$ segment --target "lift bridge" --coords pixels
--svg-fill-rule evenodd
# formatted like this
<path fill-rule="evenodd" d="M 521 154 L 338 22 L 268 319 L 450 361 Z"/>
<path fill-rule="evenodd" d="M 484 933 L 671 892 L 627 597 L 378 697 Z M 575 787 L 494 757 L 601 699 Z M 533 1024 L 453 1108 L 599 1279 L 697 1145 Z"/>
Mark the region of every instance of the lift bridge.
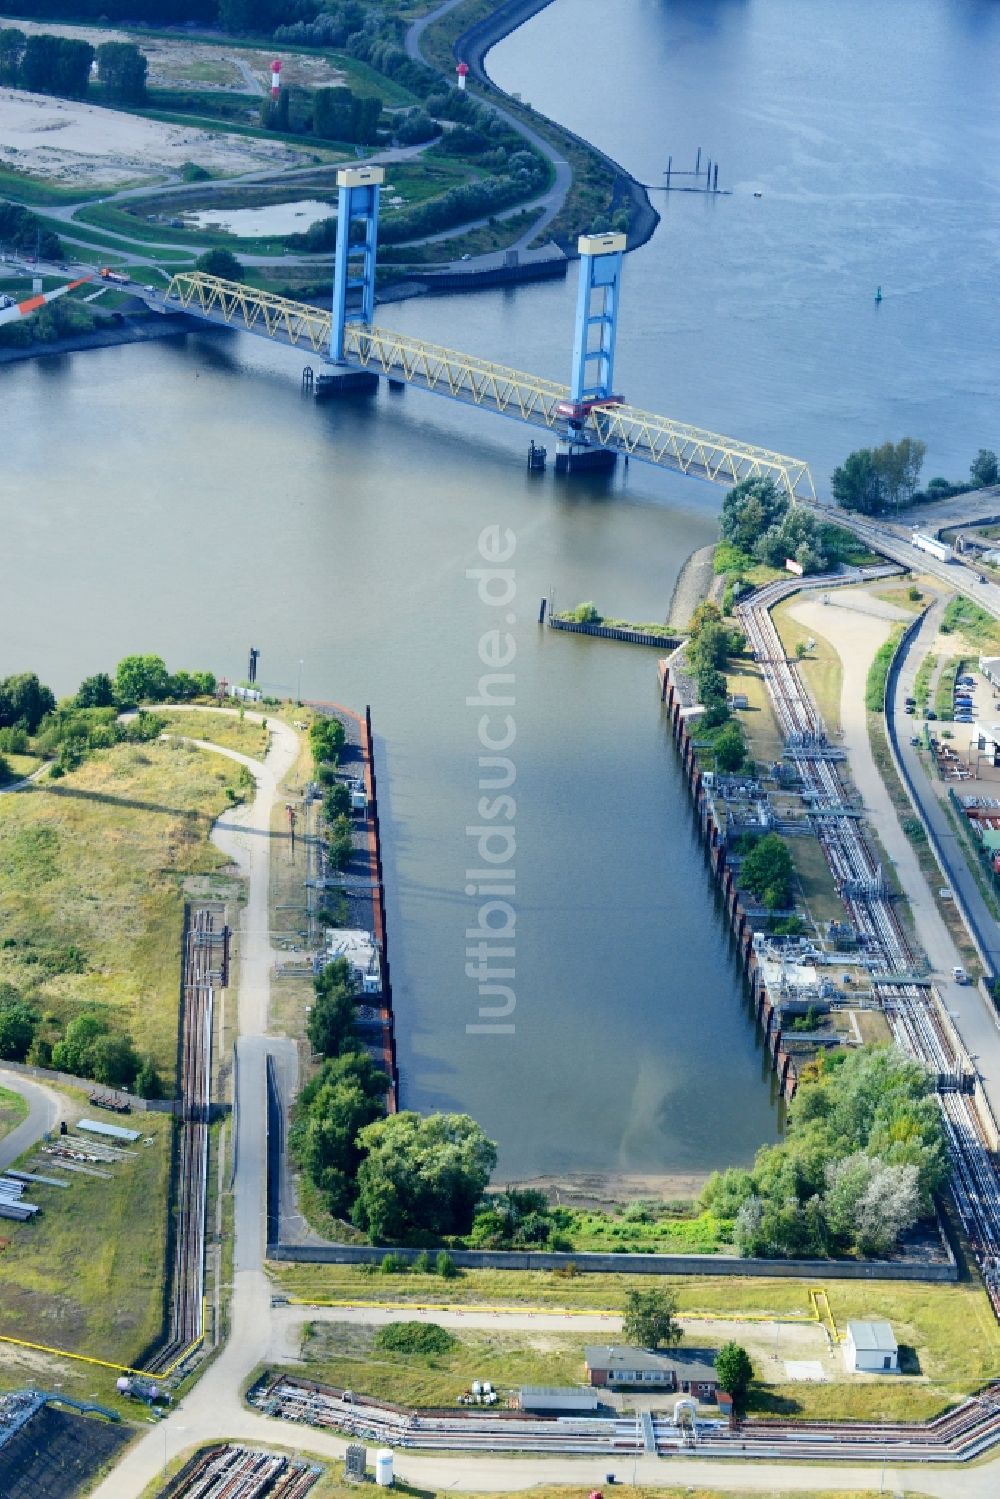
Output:
<path fill-rule="evenodd" d="M 630 406 L 614 390 L 615 349 L 626 236 L 614 233 L 581 236 L 579 241 L 580 267 L 571 385 L 565 385 L 407 335 L 390 332 L 374 324 L 376 254 L 382 167 L 358 166 L 338 171 L 338 224 L 332 308 L 328 311 L 200 272 L 178 272 L 171 281 L 161 310 L 182 310 L 213 324 L 234 327 L 319 354 L 325 363 L 314 385 L 318 397 L 345 394 L 374 387 L 381 376 L 394 384 L 410 385 L 550 431 L 557 439 L 556 469 L 560 472 L 610 469 L 621 455 L 729 486 L 748 478 L 769 477 L 793 499 L 816 500 L 808 463 Z"/>

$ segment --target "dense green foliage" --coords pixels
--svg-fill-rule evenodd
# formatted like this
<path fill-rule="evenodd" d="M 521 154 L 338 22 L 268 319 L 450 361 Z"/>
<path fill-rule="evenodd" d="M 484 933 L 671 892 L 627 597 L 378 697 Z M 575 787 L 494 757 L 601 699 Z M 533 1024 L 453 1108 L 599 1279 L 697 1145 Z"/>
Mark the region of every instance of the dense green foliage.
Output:
<path fill-rule="evenodd" d="M 896 626 L 888 639 L 879 647 L 869 669 L 866 680 L 865 704 L 869 712 L 884 713 L 887 678 L 902 631 L 902 627 Z"/>
<path fill-rule="evenodd" d="M 413 1321 L 401 1321 L 388 1324 L 377 1331 L 374 1341 L 377 1348 L 395 1353 L 432 1355 L 445 1354 L 455 1347 L 458 1340 L 446 1329 L 438 1324 Z"/>
<path fill-rule="evenodd" d="M 295 1105 L 294 1120 L 289 1137 L 289 1147 L 293 1157 L 322 1196 L 326 1209 L 334 1215 L 347 1216 L 354 1202 L 356 1174 L 363 1155 L 357 1141 L 360 1131 L 383 1115 L 387 1080 L 366 1052 L 351 1047 L 341 1055 L 325 1060 L 321 1069 L 301 1091 Z"/>
<path fill-rule="evenodd" d="M 712 742 L 718 768 L 725 772 L 738 770 L 745 760 L 746 746 L 742 728 L 731 717 L 728 702 L 728 688 L 724 670 L 731 656 L 738 655 L 745 649 L 745 639 L 741 631 L 724 623 L 718 606 L 705 601 L 698 605 L 692 617 L 686 651 L 687 665 L 697 684 L 698 700 L 705 708 L 698 725 L 698 737 Z"/>
<path fill-rule="evenodd" d="M 378 131 L 382 110 L 381 100 L 376 97 L 355 95 L 349 87 L 341 87 L 317 89 L 313 96 L 313 134 L 324 139 L 362 144 L 374 144 L 378 139 Z"/>
<path fill-rule="evenodd" d="M 40 683 L 36 673 L 22 673 L 7 677 L 0 682 L 0 727 L 10 726 L 20 728 L 30 734 L 35 732 L 45 715 L 51 712 L 55 706 L 55 699 L 52 690 Z"/>
<path fill-rule="evenodd" d="M 567 1251 L 572 1245 L 559 1230 L 567 1227 L 573 1216 L 565 1209 L 551 1207 L 542 1191 L 508 1187 L 501 1193 L 489 1196 L 476 1214 L 469 1240 L 471 1247 L 498 1249 L 529 1248 L 542 1248 Z"/>
<path fill-rule="evenodd" d="M 426 1117 L 407 1111 L 388 1116 L 362 1130 L 359 1139 L 365 1155 L 357 1175 L 358 1193 L 353 1212 L 355 1225 L 367 1231 L 373 1242 L 414 1240 L 432 1242 L 445 1236 L 467 1234 L 472 1224 L 474 1212 L 498 1158 L 496 1146 L 469 1115 L 435 1114 Z"/>
<path fill-rule="evenodd" d="M 242 283 L 245 274 L 243 264 L 234 253 L 223 247 L 214 247 L 202 254 L 195 263 L 197 269 L 218 278 Z"/>
<path fill-rule="evenodd" d="M 963 595 L 956 595 L 947 605 L 940 626 L 942 633 L 948 634 L 957 631 L 979 646 L 995 647 L 1000 641 L 1000 630 L 995 620 L 981 607 Z"/>
<path fill-rule="evenodd" d="M 735 1242 L 743 1255 L 891 1255 L 903 1233 L 931 1210 L 933 1194 L 944 1184 L 947 1167 L 940 1114 L 925 1069 L 892 1047 L 866 1047 L 823 1056 L 804 1070 L 791 1112 L 785 1141 L 759 1150 L 752 1171 L 734 1168 L 711 1176 L 702 1194 L 702 1205 L 732 1224 Z"/>
<path fill-rule="evenodd" d="M 970 467 L 970 479 L 974 487 L 978 488 L 996 485 L 1000 476 L 997 454 L 992 450 L 980 448 Z"/>
<path fill-rule="evenodd" d="M 746 479 L 729 490 L 724 500 L 721 522 L 721 538 L 737 553 L 774 567 L 783 567 L 787 558 L 797 561 L 805 573 L 821 572 L 829 563 L 821 530 L 812 516 L 790 500 L 771 478 Z"/>
<path fill-rule="evenodd" d="M 346 740 L 346 731 L 342 721 L 332 716 L 324 716 L 315 720 L 310 726 L 309 735 L 310 745 L 314 758 L 318 762 L 326 762 L 335 765 L 338 760 L 340 751 Z"/>
<path fill-rule="evenodd" d="M 0 982 L 0 1060 L 24 1061 L 31 1047 L 39 1017 L 32 1007 L 23 1001 L 18 991 L 10 983 Z"/>
<path fill-rule="evenodd" d="M 327 1058 L 338 1057 L 347 1046 L 354 1032 L 354 1007 L 356 988 L 351 970 L 346 958 L 340 957 L 325 966 L 314 980 L 314 1000 L 307 1024 L 307 1034 L 314 1051 Z"/>
<path fill-rule="evenodd" d="M 666 1288 L 642 1289 L 637 1288 L 626 1291 L 622 1321 L 624 1341 L 628 1344 L 651 1349 L 679 1343 L 681 1331 L 677 1318 L 678 1299 L 675 1291 Z"/>
<path fill-rule="evenodd" d="M 147 60 L 138 47 L 133 44 L 122 42 L 106 42 L 97 48 L 98 73 L 104 97 L 109 102 L 134 105 L 145 103 L 146 93 Z"/>
<path fill-rule="evenodd" d="M 43 259 L 61 259 L 63 252 L 62 245 L 57 235 L 47 228 L 43 228 L 37 216 L 21 205 L 0 199 L 0 245 L 7 249 L 23 254 L 33 254 L 37 251 Z M 0 31 L 0 39 L 5 35 Z M 5 325 L 8 330 L 13 325 Z"/>
<path fill-rule="evenodd" d="M 130 707 L 142 702 L 162 702 L 168 700 L 186 701 L 197 696 L 214 694 L 217 684 L 213 673 L 204 671 L 193 673 L 183 670 L 171 675 L 163 659 L 155 655 L 128 655 L 118 663 L 113 686 L 113 700 L 120 707 Z M 88 678 L 81 686 L 81 691 L 86 690 L 88 696 L 103 689 L 100 673 L 97 678 Z"/>
<path fill-rule="evenodd" d="M 793 861 L 787 844 L 777 833 L 768 833 L 762 838 L 750 840 L 740 867 L 740 883 L 759 898 L 770 911 L 785 909 L 792 904 Z"/>
<path fill-rule="evenodd" d="M 741 1417 L 746 1413 L 749 1392 L 754 1376 L 754 1369 L 749 1354 L 742 1346 L 730 1341 L 719 1350 L 714 1361 L 721 1389 L 732 1396 L 734 1416 Z"/>
<path fill-rule="evenodd" d="M 896 507 L 910 502 L 914 496 L 927 444 L 904 436 L 898 443 L 887 442 L 874 449 L 861 449 L 849 454 L 843 464 L 834 470 L 831 481 L 834 498 L 844 508 L 868 514 L 876 514 L 891 506 Z"/>

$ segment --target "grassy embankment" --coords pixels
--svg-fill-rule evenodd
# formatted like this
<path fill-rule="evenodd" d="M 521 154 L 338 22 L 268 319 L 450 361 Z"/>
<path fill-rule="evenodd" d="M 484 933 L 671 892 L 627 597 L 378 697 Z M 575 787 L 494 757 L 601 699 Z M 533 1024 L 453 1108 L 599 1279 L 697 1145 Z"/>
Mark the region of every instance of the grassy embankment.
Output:
<path fill-rule="evenodd" d="M 183 745 L 166 742 L 106 749 L 57 781 L 48 779 L 0 804 L 0 911 L 6 936 L 0 952 L 0 979 L 11 982 L 43 1016 L 43 1031 L 53 1040 L 79 1012 L 96 1008 L 129 1030 L 141 1051 L 150 1051 L 169 1081 L 174 1073 L 185 881 L 196 878 L 210 890 L 223 857 L 207 842 L 212 822 L 242 791 L 240 767 Z M 74 1175 L 67 1189 L 38 1188 L 42 1212 L 34 1223 L 4 1225 L 10 1244 L 0 1258 L 0 1333 L 127 1364 L 157 1335 L 161 1319 L 171 1119 L 150 1113 L 138 1123 L 144 1137 L 132 1158 L 113 1167 L 111 1179 Z M 0 1344 L 0 1382 L 11 1385 L 60 1375 L 71 1392 L 110 1394 L 114 1374 L 68 1360 L 36 1370 L 38 1357 Z M 70 1114 L 86 1112 L 86 1094 L 67 1092 Z"/>
<path fill-rule="evenodd" d="M 56 1039 L 67 1022 L 83 1009 L 98 1008 L 127 1027 L 141 1050 L 150 1052 L 164 1073 L 172 1075 L 175 1059 L 184 877 L 214 872 L 224 860 L 208 841 L 211 823 L 239 792 L 241 769 L 178 744 L 158 743 L 100 751 L 77 770 L 56 781 L 46 777 L 0 804 L 0 910 L 6 938 L 0 952 L 0 979 L 9 981 L 45 1014 L 47 1032 Z"/>
<path fill-rule="evenodd" d="M 0 1086 L 0 1138 L 7 1134 L 19 1124 L 26 1117 L 28 1110 L 27 1104 L 20 1095 Z"/>
<path fill-rule="evenodd" d="M 598 155 L 555 122 L 537 112 L 528 104 L 501 95 L 491 87 L 484 87 L 470 79 L 469 92 L 478 98 L 495 101 L 543 137 L 563 155 L 572 168 L 573 180 L 564 206 L 536 243 L 571 241 L 588 230 L 596 219 L 607 215 L 611 207 L 614 185 L 614 173 Z M 425 30 L 422 43 L 424 57 L 450 80 L 453 75 L 455 62 L 452 50 L 455 40 L 470 26 L 496 9 L 496 0 L 466 0 Z"/>
<path fill-rule="evenodd" d="M 269 730 L 259 722 L 245 716 L 235 709 L 232 713 L 215 712 L 209 709 L 174 712 L 167 706 L 157 712 L 166 722 L 164 732 L 174 736 L 200 740 L 234 751 L 256 760 L 262 760 L 266 754 L 270 740 Z M 267 710 L 261 710 L 263 716 L 267 718 Z"/>
<path fill-rule="evenodd" d="M 1000 1374 L 1000 1332 L 979 1283 L 936 1286 L 886 1282 L 872 1284 L 832 1281 L 825 1284 L 835 1324 L 842 1330 L 849 1319 L 886 1318 L 892 1322 L 912 1376 L 861 1383 L 844 1379 L 822 1384 L 773 1384 L 758 1386 L 755 1402 L 758 1412 L 865 1419 L 888 1417 L 919 1419 L 941 1409 Z M 621 1311 L 631 1278 L 609 1275 L 562 1276 L 553 1272 L 468 1271 L 453 1280 L 411 1272 L 389 1276 L 363 1274 L 352 1266 L 270 1265 L 271 1276 L 287 1294 L 306 1300 L 395 1305 L 418 1304 Z M 678 1293 L 681 1317 L 739 1319 L 812 1321 L 808 1281 L 706 1276 L 662 1280 Z M 492 1378 L 477 1354 L 461 1366 L 465 1378 Z M 577 1350 L 592 1336 L 567 1329 Z M 351 1388 L 365 1388 L 354 1376 Z M 561 1359 L 566 1353 L 561 1346 L 554 1351 Z"/>
<path fill-rule="evenodd" d="M 165 1273 L 165 1233 L 172 1119 L 168 1115 L 146 1114 L 137 1122 L 142 1134 L 131 1158 L 112 1166 L 110 1179 L 79 1175 L 68 1176 L 66 1189 L 38 1186 L 30 1194 L 43 1210 L 33 1223 L 3 1225 L 9 1244 L 0 1258 L 0 1335 L 127 1365 L 160 1333 Z M 53 1360 L 11 1344 L 0 1343 L 0 1388 L 61 1378 L 68 1393 L 96 1391 L 102 1401 L 113 1393 L 115 1371 L 66 1359 Z M 87 1112 L 86 1093 L 61 1089 L 72 1114 Z M 42 1174 L 63 1175 L 42 1163 Z"/>

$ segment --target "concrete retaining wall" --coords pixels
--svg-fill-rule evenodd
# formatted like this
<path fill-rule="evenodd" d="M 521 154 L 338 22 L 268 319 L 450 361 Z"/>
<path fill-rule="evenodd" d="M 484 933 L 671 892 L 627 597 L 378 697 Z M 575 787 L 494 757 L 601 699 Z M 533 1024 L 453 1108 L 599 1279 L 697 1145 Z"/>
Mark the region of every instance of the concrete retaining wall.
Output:
<path fill-rule="evenodd" d="M 848 1261 L 805 1259 L 770 1260 L 735 1256 L 518 1252 L 508 1251 L 449 1251 L 456 1266 L 463 1269 L 535 1270 L 562 1270 L 571 1264 L 584 1273 L 753 1276 L 778 1278 L 879 1279 L 937 1282 L 950 1282 L 958 1279 L 957 1264 L 948 1249 L 948 1259 L 937 1263 L 877 1261 Z M 344 1245 L 275 1245 L 268 1246 L 268 1257 L 274 1261 L 307 1263 L 380 1264 L 389 1251 L 411 1264 L 423 1250 Z"/>
<path fill-rule="evenodd" d="M 178 1100 L 148 1100 L 129 1093 L 125 1090 L 42 1067 L 10 1061 L 0 1061 L 0 1069 L 6 1069 L 36 1080 L 79 1090 L 113 1094 L 126 1100 L 133 1110 L 140 1112 L 148 1111 L 164 1113 L 180 1114 L 181 1106 Z"/>
<path fill-rule="evenodd" d="M 672 732 L 678 749 L 712 870 L 722 895 L 728 919 L 748 981 L 755 1015 L 763 1033 L 764 1041 L 779 1087 L 788 1102 L 793 1098 L 797 1084 L 795 1063 L 782 1044 L 782 1032 L 753 949 L 753 927 L 742 903 L 731 870 L 727 864 L 722 830 L 718 827 L 703 781 L 673 678 L 673 669 L 669 661 L 661 660 L 658 664 L 662 700 L 667 708 Z"/>

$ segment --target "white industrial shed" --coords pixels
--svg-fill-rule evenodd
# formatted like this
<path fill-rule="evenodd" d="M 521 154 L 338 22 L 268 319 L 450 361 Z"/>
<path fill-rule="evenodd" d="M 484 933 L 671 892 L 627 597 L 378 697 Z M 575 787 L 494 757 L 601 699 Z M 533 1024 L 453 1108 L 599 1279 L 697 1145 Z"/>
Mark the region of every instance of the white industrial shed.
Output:
<path fill-rule="evenodd" d="M 846 1366 L 849 1372 L 868 1372 L 879 1373 L 899 1371 L 898 1348 L 891 1326 L 887 1321 L 848 1321 L 844 1346 Z"/>

